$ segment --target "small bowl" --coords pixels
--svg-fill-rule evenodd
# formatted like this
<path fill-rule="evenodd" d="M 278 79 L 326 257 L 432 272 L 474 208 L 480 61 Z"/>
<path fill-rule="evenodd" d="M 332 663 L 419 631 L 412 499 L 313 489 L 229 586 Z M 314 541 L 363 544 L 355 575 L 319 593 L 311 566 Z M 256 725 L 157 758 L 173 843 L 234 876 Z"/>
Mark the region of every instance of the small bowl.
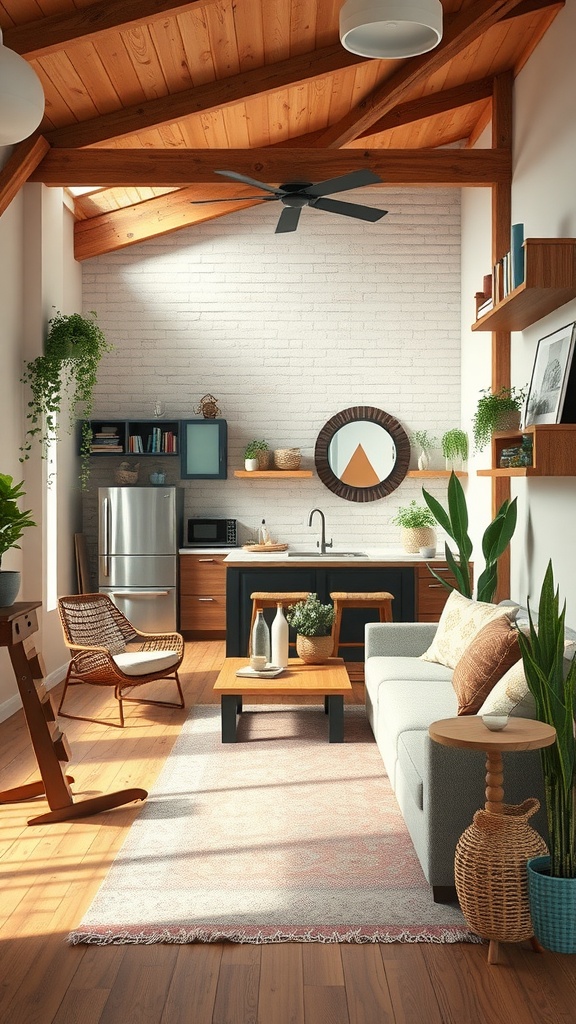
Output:
<path fill-rule="evenodd" d="M 262 671 L 266 668 L 267 662 L 266 656 L 262 656 L 252 655 L 250 658 L 250 665 L 253 670 L 258 671 Z"/>
<path fill-rule="evenodd" d="M 481 716 L 483 722 L 488 729 L 492 731 L 499 731 L 505 728 L 508 723 L 508 715 L 503 715 L 487 714 Z"/>

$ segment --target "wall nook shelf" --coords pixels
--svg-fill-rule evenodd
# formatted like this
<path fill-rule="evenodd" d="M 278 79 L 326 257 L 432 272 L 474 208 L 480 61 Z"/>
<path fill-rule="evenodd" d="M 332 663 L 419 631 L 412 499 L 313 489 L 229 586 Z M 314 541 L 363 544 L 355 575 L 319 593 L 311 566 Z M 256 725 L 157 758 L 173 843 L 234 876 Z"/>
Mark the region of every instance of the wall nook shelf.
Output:
<path fill-rule="evenodd" d="M 512 431 L 496 432 L 492 439 L 492 469 L 477 470 L 477 476 L 502 477 L 576 476 L 576 424 L 536 424 L 516 432 Z M 523 434 L 531 435 L 533 440 L 533 465 L 524 467 L 516 467 L 498 468 L 502 450 L 520 441 Z"/>
<path fill-rule="evenodd" d="M 471 331 L 521 331 L 576 297 L 576 238 L 538 239 L 530 238 L 524 242 L 525 264 L 525 281 L 495 304 L 491 310 L 472 324 Z"/>
<path fill-rule="evenodd" d="M 254 471 L 238 470 L 234 470 L 234 476 L 238 478 L 248 478 L 261 479 L 265 478 L 272 479 L 297 478 L 310 478 L 314 475 L 311 470 L 299 470 L 295 471 L 287 470 L 258 470 Z"/>

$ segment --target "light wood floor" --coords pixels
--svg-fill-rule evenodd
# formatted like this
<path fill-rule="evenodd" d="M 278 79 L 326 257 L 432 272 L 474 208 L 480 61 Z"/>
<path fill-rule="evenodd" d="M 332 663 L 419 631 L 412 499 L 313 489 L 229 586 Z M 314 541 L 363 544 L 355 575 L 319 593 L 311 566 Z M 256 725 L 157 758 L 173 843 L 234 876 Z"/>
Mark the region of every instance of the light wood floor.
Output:
<path fill-rule="evenodd" d="M 538 954 L 520 946 L 506 946 L 503 965 L 488 967 L 485 946 L 416 944 L 348 945 L 313 944 L 68 947 L 65 935 L 77 924 L 104 877 L 139 807 L 133 804 L 77 822 L 27 828 L 26 819 L 48 805 L 42 799 L 0 807 L 0 1022 L 7 1024 L 365 1024 L 574 1024 L 576 1017 L 576 957 Z M 73 753 L 72 770 L 77 798 L 131 786 L 151 787 L 179 731 L 186 712 L 134 705 L 128 707 L 126 729 L 61 720 Z M 37 773 L 22 712 L 0 725 L 0 789 L 32 780 Z M 189 643 L 182 679 L 188 704 L 213 702 L 211 688 L 224 655 L 224 643 Z M 115 718 L 107 692 L 79 686 L 70 694 L 76 708 Z M 354 685 L 353 701 L 363 701 L 362 685 Z"/>

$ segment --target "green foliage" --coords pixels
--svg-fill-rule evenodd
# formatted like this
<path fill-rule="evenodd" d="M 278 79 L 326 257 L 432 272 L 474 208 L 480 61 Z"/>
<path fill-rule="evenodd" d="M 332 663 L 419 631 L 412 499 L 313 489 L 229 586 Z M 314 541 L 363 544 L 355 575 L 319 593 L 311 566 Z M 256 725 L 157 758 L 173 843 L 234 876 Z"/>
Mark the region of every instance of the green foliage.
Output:
<path fill-rule="evenodd" d="M 444 458 L 448 460 L 461 459 L 463 463 L 468 460 L 469 450 L 468 437 L 466 433 L 459 428 L 454 428 L 445 432 L 441 439 L 441 447 Z"/>
<path fill-rule="evenodd" d="M 25 364 L 22 382 L 30 387 L 31 394 L 27 416 L 30 423 L 21 452 L 21 461 L 28 459 L 34 439 L 41 441 L 43 458 L 47 456 L 47 446 L 50 440 L 58 438 L 59 421 L 64 396 L 68 397 L 71 430 L 77 415 L 77 408 L 81 404 L 83 417 L 89 420 L 93 405 L 93 393 L 97 380 L 98 366 L 103 354 L 112 350 L 97 322 L 96 312 L 91 311 L 89 318 L 77 313 L 67 315 L 57 312 L 49 322 L 44 354 Z M 84 424 L 81 442 L 81 479 L 83 488 L 88 480 L 88 461 L 91 443 L 91 432 L 88 424 Z"/>
<path fill-rule="evenodd" d="M 253 459 L 258 458 L 259 452 L 269 450 L 269 444 L 264 440 L 251 440 L 246 446 L 244 453 L 244 459 Z"/>
<path fill-rule="evenodd" d="M 31 510 L 21 511 L 18 506 L 18 501 L 25 493 L 22 489 L 22 482 L 14 485 L 12 476 L 0 473 L 0 566 L 3 554 L 12 548 L 20 548 L 18 541 L 21 537 L 25 529 L 36 525 L 31 516 Z"/>
<path fill-rule="evenodd" d="M 393 524 L 398 525 L 404 528 L 412 528 L 435 527 L 435 519 L 430 509 L 424 506 L 418 505 L 416 501 L 412 500 L 408 506 L 403 506 L 399 507 L 396 516 L 391 520 Z"/>
<path fill-rule="evenodd" d="M 518 412 L 522 409 L 526 396 L 527 388 L 502 387 L 499 391 L 493 393 L 491 389 L 485 389 L 480 392 L 480 397 L 474 417 L 472 429 L 476 452 L 483 450 L 490 441 L 502 414 L 508 412 Z"/>
<path fill-rule="evenodd" d="M 565 679 L 563 669 L 565 606 L 559 612 L 559 591 L 555 591 L 552 564 L 549 560 L 540 594 L 537 629 L 534 625 L 528 601 L 530 628 L 528 637 L 520 631 L 518 636 L 527 683 L 535 700 L 538 719 L 554 727 L 557 736 L 554 744 L 541 750 L 549 833 L 552 877 L 576 878 L 576 817 L 574 788 L 576 780 L 576 743 L 574 735 L 574 718 L 576 711 L 576 660 L 572 661 Z"/>
<path fill-rule="evenodd" d="M 437 500 L 423 488 L 423 496 L 435 519 L 457 546 L 458 552 L 457 560 L 446 542 L 445 547 L 445 558 L 456 580 L 456 588 L 431 569 L 432 574 L 449 590 L 457 589 L 468 598 L 472 597 L 470 562 L 473 547 L 468 532 L 468 515 L 465 495 L 461 483 L 452 471 L 448 486 L 448 511 Z M 477 582 L 477 600 L 491 603 L 496 592 L 497 584 L 497 562 L 507 547 L 515 530 L 517 518 L 516 500 L 503 502 L 494 520 L 489 524 L 482 538 L 482 550 L 486 565 Z"/>
<path fill-rule="evenodd" d="M 334 619 L 334 607 L 329 604 L 325 605 L 321 604 L 317 594 L 311 593 L 305 600 L 289 607 L 286 614 L 287 621 L 295 629 L 297 633 L 303 636 L 328 636 L 331 631 Z"/>
<path fill-rule="evenodd" d="M 429 434 L 427 430 L 419 430 L 413 432 L 411 435 L 413 442 L 420 447 L 423 452 L 428 453 L 437 446 L 438 442 L 437 438 Z"/>

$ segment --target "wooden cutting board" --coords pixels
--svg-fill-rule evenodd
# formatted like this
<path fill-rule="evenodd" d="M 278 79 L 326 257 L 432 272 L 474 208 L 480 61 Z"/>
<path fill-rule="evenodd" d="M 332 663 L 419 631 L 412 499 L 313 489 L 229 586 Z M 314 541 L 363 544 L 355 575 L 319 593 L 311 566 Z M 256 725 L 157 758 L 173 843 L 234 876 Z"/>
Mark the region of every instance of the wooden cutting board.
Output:
<path fill-rule="evenodd" d="M 288 550 L 288 543 L 272 543 L 270 544 L 247 544 L 243 545 L 243 550 L 256 553 L 270 553 L 284 551 Z"/>

